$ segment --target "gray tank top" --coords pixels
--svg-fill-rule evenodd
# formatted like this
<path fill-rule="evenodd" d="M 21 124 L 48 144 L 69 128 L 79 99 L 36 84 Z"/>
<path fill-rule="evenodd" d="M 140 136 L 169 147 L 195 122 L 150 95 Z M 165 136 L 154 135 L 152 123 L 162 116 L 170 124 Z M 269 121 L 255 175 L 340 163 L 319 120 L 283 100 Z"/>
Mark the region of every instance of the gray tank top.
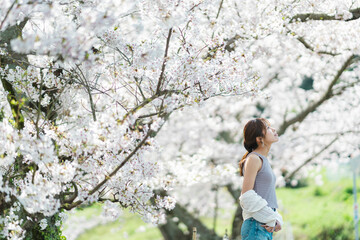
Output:
<path fill-rule="evenodd" d="M 275 190 L 276 177 L 266 157 L 256 152 L 252 152 L 248 154 L 248 156 L 253 153 L 259 156 L 263 161 L 262 166 L 259 172 L 257 173 L 253 190 L 268 202 L 268 206 L 272 208 L 278 208 L 277 200 Z"/>

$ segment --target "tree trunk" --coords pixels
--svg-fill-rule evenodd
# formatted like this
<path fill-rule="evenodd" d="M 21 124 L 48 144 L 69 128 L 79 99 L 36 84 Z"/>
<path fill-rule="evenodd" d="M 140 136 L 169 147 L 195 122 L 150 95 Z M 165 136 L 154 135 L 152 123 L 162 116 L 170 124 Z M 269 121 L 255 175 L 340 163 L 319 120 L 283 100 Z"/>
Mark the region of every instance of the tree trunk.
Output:
<path fill-rule="evenodd" d="M 233 198 L 237 205 L 237 208 L 233 219 L 232 228 L 231 239 L 234 240 L 240 239 L 241 231 L 241 226 L 243 222 L 242 211 L 242 209 L 239 203 L 239 198 L 241 194 L 241 190 L 239 189 L 234 189 L 232 185 L 230 184 L 229 183 L 226 187 L 229 192 Z"/>
<path fill-rule="evenodd" d="M 167 224 L 160 226 L 158 226 L 165 240 L 191 240 L 191 235 L 194 227 L 196 227 L 199 236 L 198 240 L 219 240 L 223 239 L 210 229 L 205 226 L 201 221 L 193 216 L 183 207 L 177 203 L 173 210 L 166 213 L 167 217 Z M 180 224 L 180 222 L 186 225 L 188 233 L 185 234 L 171 218 L 178 217 Z"/>
<path fill-rule="evenodd" d="M 231 238 L 232 240 L 236 240 L 240 239 L 241 232 L 241 228 L 243 221 L 242 213 L 242 209 L 239 203 L 238 205 L 233 219 L 232 228 Z"/>
<path fill-rule="evenodd" d="M 167 216 L 167 223 L 158 227 L 161 233 L 164 238 L 164 240 L 188 240 L 190 239 L 190 235 L 188 235 L 184 234 L 182 230 L 179 228 L 177 223 L 172 220 L 172 217 Z"/>
<path fill-rule="evenodd" d="M 184 223 L 187 227 L 188 231 L 191 235 L 193 227 L 196 227 L 197 229 L 198 234 L 200 235 L 199 239 L 202 240 L 219 240 L 223 239 L 211 230 L 206 227 L 200 220 L 192 216 L 185 208 L 178 204 L 176 204 L 176 206 L 173 210 L 174 215 L 179 218 L 180 221 Z"/>

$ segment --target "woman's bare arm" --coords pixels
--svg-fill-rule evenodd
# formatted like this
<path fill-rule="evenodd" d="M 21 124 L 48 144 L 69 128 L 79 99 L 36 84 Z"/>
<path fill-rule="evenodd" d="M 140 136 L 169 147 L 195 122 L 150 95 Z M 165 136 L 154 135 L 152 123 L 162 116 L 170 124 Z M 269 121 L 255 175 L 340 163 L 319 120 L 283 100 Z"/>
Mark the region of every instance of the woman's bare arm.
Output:
<path fill-rule="evenodd" d="M 258 171 L 260 170 L 262 166 L 262 162 L 260 158 L 257 155 L 253 154 L 252 154 L 247 157 L 248 158 L 245 163 L 244 170 L 244 177 L 242 189 L 241 194 L 253 189 L 255 181 L 256 176 Z"/>

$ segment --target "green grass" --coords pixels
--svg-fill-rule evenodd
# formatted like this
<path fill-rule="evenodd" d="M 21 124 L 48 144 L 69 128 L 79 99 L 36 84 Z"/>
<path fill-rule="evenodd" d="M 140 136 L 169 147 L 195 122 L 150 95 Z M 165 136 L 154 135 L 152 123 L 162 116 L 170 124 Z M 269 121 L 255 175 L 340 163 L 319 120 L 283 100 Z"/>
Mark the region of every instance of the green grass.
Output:
<path fill-rule="evenodd" d="M 104 225 L 100 225 L 87 231 L 78 238 L 78 240 L 106 240 L 104 239 L 121 240 L 126 239 L 126 236 L 128 236 L 128 239 L 135 240 L 141 240 L 139 239 L 148 240 L 161 240 L 161 234 L 157 228 L 146 224 L 137 216 L 127 212 L 124 217 L 123 220 L 117 221 L 112 222 Z M 138 231 L 141 226 L 145 227 L 145 231 Z"/>
<path fill-rule="evenodd" d="M 115 240 L 125 239 L 125 236 L 127 236 L 129 240 L 161 240 L 163 239 L 161 234 L 157 227 L 144 223 L 139 216 L 129 212 L 125 210 L 123 215 L 120 220 L 108 223 L 104 225 L 100 225 L 93 228 L 80 235 L 77 240 L 104 240 L 108 239 Z M 216 229 L 219 235 L 224 235 L 226 228 L 229 234 L 231 230 L 231 223 L 232 219 L 227 219 L 219 218 L 217 222 Z M 76 212 L 76 216 L 84 216 L 87 218 L 101 213 L 101 206 L 97 204 L 92 207 L 86 208 L 82 210 Z M 212 228 L 213 222 L 213 218 L 201 218 L 203 223 L 210 228 Z M 145 229 L 145 231 L 139 231 L 140 227 Z"/>
<path fill-rule="evenodd" d="M 318 186 L 310 182 L 309 186 L 301 188 L 290 189 L 286 188 L 277 189 L 277 197 L 286 210 L 282 214 L 285 221 L 291 221 L 294 236 L 296 240 L 307 239 L 353 239 L 353 204 L 352 183 L 352 179 L 342 179 L 338 181 L 331 181 L 325 180 L 323 186 Z M 360 186 L 360 181 L 357 181 L 357 185 Z"/>
<path fill-rule="evenodd" d="M 160 231 L 156 227 L 149 224 L 144 223 L 139 216 L 124 210 L 123 215 L 117 221 L 109 222 L 103 225 L 98 225 L 91 229 L 87 230 L 76 239 L 79 240 L 104 240 L 108 239 L 115 240 L 121 240 L 125 239 L 134 240 L 160 240 L 162 239 Z M 89 219 L 100 215 L 102 211 L 102 208 L 100 204 L 93 204 L 95 205 L 81 209 L 77 209 L 73 215 L 76 217 L 85 217 L 85 219 Z M 65 224 L 65 228 L 70 228 L 72 227 Z"/>
<path fill-rule="evenodd" d="M 94 204 L 88 207 L 81 208 L 77 208 L 75 214 L 73 215 L 78 216 L 82 216 L 88 219 L 94 216 L 95 215 L 100 215 L 102 211 L 102 209 L 101 204 Z"/>

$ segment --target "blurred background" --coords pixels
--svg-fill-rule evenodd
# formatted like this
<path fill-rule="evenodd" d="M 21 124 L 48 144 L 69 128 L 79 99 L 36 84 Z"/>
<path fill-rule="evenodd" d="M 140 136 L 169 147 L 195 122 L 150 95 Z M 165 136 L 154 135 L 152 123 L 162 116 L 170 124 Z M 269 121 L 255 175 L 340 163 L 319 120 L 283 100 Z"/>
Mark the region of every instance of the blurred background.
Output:
<path fill-rule="evenodd" d="M 274 239 L 282 240 L 299 239 L 355 239 L 353 202 L 354 204 L 353 187 L 353 178 L 351 165 L 347 164 L 340 164 L 336 170 L 324 167 L 319 172 L 315 171 L 311 172 L 308 177 L 301 180 L 301 184 L 295 187 L 282 187 L 277 189 L 277 193 L 279 204 L 279 210 L 284 219 L 284 225 L 282 230 L 274 234 Z M 72 212 L 65 223 L 64 234 L 70 240 L 124 239 L 137 240 L 159 240 L 164 239 L 161 234 L 160 230 L 155 226 L 143 222 L 138 215 L 125 211 L 118 220 L 102 216 L 102 209 L 100 204 L 94 204 L 96 205 Z M 216 225 L 214 225 L 214 216 L 210 215 L 199 217 L 210 230 L 216 227 L 216 231 L 220 236 L 231 231 L 232 215 L 225 209 L 219 208 L 216 220 Z M 359 190 L 360 178 L 357 178 L 357 191 Z M 182 224 L 181 228 L 186 230 L 186 226 Z"/>

